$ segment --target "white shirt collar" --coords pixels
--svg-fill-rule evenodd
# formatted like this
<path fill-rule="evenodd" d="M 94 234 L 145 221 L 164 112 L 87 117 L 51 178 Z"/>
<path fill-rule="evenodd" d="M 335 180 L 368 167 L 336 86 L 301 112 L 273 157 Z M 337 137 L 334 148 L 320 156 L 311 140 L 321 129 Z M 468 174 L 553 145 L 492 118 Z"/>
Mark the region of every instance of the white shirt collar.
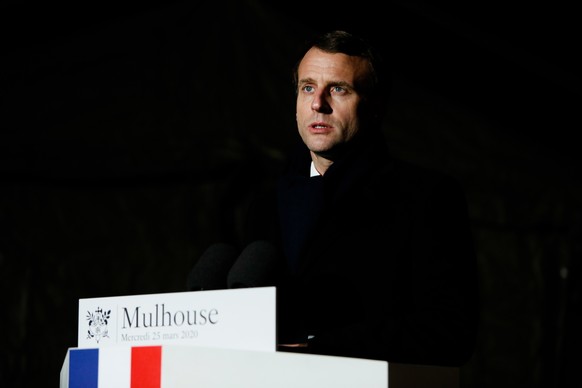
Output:
<path fill-rule="evenodd" d="M 321 175 L 317 170 L 314 165 L 314 164 L 313 160 L 311 163 L 310 170 L 310 177 L 319 176 Z"/>

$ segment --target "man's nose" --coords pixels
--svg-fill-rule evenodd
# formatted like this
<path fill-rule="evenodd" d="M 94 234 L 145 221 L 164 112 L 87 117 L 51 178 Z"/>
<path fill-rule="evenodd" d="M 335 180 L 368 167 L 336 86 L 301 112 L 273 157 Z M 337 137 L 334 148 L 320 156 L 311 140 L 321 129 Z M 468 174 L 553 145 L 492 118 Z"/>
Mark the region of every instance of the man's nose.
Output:
<path fill-rule="evenodd" d="M 331 107 L 328 101 L 328 96 L 323 92 L 317 92 L 313 97 L 312 103 L 311 106 L 312 110 L 319 112 L 326 113 L 330 113 L 331 111 Z"/>

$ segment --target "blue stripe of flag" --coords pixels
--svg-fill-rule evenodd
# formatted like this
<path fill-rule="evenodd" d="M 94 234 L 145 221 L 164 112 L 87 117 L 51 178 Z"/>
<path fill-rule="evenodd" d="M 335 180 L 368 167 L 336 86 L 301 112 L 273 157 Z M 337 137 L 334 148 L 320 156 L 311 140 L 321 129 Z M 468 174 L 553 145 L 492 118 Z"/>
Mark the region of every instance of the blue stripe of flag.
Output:
<path fill-rule="evenodd" d="M 99 349 L 70 349 L 69 356 L 69 388 L 98 388 L 98 367 Z"/>

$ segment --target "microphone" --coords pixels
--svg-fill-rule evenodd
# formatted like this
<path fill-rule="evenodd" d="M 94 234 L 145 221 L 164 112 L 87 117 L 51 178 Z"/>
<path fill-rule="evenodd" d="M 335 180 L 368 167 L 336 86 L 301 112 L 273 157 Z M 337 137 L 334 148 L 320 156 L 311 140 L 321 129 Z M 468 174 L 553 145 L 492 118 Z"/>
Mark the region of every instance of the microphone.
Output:
<path fill-rule="evenodd" d="M 273 244 L 264 240 L 259 240 L 249 244 L 242 252 L 230 270 L 227 277 L 227 284 L 228 288 L 238 288 L 261 287 L 272 286 L 276 285 L 276 281 L 279 264 L 280 253 Z"/>
<path fill-rule="evenodd" d="M 233 246 L 225 243 L 215 243 L 207 248 L 198 260 L 187 277 L 187 290 L 192 291 L 227 289 L 227 276 L 228 272 L 234 263 L 236 258 L 237 252 Z"/>

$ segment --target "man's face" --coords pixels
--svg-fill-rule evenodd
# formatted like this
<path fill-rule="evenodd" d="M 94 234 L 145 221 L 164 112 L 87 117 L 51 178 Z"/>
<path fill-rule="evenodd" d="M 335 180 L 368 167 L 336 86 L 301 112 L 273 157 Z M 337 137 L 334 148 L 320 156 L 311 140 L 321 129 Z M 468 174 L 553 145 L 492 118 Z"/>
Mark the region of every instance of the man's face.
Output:
<path fill-rule="evenodd" d="M 333 150 L 351 140 L 359 131 L 362 120 L 359 116 L 364 98 L 361 90 L 369 75 L 369 65 L 367 61 L 359 57 L 328 53 L 312 47 L 304 56 L 298 68 L 298 94 L 296 103 L 297 123 L 300 136 L 311 152 L 326 158 L 333 158 Z"/>

